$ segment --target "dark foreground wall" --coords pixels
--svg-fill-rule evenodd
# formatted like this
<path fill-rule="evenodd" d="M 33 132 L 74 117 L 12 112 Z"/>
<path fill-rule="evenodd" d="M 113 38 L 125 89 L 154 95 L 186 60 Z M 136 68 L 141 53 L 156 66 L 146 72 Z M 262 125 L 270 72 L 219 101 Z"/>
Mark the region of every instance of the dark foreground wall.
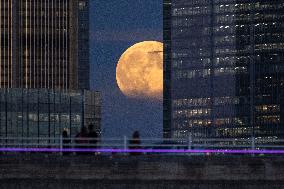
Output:
<path fill-rule="evenodd" d="M 87 155 L 79 156 L 67 156 L 36 154 L 14 155 L 2 155 L 0 157 L 0 188 L 18 189 L 23 188 L 27 189 L 44 188 L 60 189 L 65 188 L 113 188 L 118 189 L 137 188 L 141 189 L 148 188 L 171 188 L 175 189 L 179 188 L 196 189 L 262 189 L 266 188 L 271 189 L 280 189 L 284 188 L 284 157 L 218 157 L 214 156 L 200 157 L 176 157 L 172 156 L 164 157 L 154 156 L 126 157 L 121 156 L 112 158 L 107 157 Z"/>

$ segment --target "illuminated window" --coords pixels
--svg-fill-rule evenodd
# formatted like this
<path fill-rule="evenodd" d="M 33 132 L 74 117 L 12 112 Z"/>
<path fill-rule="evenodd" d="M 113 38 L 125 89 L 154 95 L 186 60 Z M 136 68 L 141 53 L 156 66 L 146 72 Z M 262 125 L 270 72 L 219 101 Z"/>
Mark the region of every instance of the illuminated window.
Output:
<path fill-rule="evenodd" d="M 79 1 L 79 10 L 82 10 L 86 8 L 86 2 L 84 1 Z"/>

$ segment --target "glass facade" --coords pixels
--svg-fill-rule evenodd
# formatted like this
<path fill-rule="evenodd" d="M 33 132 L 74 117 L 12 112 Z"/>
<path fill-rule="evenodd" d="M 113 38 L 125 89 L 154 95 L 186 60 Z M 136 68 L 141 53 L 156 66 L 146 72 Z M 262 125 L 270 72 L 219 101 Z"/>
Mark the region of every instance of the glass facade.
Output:
<path fill-rule="evenodd" d="M 79 132 L 81 127 L 84 125 L 94 124 L 94 129 L 100 134 L 101 108 L 101 96 L 99 92 L 81 91 L 71 91 L 67 92 L 45 89 L 37 89 L 7 88 L 5 89 L 0 89 L 0 137 L 60 137 L 63 130 L 68 130 L 72 138 Z"/>
<path fill-rule="evenodd" d="M 89 0 L 79 0 L 78 13 L 78 65 L 79 63 L 78 70 L 78 85 L 80 89 L 89 89 L 90 87 L 89 74 L 90 74 L 89 59 Z"/>
<path fill-rule="evenodd" d="M 283 95 L 284 79 L 284 27 L 283 16 L 284 1 L 258 0 L 173 0 L 165 2 L 169 16 L 164 17 L 164 22 L 171 23 L 164 25 L 164 36 L 170 40 L 170 47 L 165 49 L 166 54 L 171 53 L 165 57 L 166 77 L 165 84 L 168 88 L 165 92 L 164 102 L 168 102 L 164 108 L 164 132 L 168 137 L 181 138 L 190 136 L 197 137 L 215 137 L 219 138 L 234 137 L 246 138 L 251 136 L 267 138 L 283 137 L 284 133 Z"/>
<path fill-rule="evenodd" d="M 6 0 L 5 1 L 1 0 L 0 3 L 0 88 L 3 87 L 12 87 L 13 85 L 14 74 L 13 73 L 13 67 L 14 59 L 12 58 L 15 54 L 13 52 L 13 47 L 15 47 L 15 44 L 12 39 L 13 38 L 12 31 L 14 31 L 14 24 L 13 9 L 13 5 L 11 0 L 8 1 Z"/>
<path fill-rule="evenodd" d="M 0 0 L 0 82 L 0 88 L 13 88 L 11 87 L 63 89 L 67 90 L 72 89 L 89 89 L 89 7 L 88 0 L 51 0 L 47 1 L 39 0 Z"/>
<path fill-rule="evenodd" d="M 171 61 L 171 5 L 170 0 L 164 0 L 163 7 L 163 45 L 164 49 L 163 58 L 164 62 L 163 66 L 163 78 L 164 82 L 163 91 L 163 125 L 164 127 L 163 132 L 163 136 L 166 138 L 170 137 L 171 129 L 171 125 L 170 127 L 171 121 L 171 95 L 170 91 L 171 85 L 171 72 L 170 74 L 171 69 L 170 65 Z"/>

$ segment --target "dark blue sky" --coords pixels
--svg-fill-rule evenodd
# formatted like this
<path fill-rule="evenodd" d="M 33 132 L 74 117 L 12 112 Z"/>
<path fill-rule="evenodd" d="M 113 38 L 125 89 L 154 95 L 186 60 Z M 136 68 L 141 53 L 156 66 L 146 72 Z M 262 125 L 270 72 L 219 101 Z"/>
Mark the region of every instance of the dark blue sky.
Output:
<path fill-rule="evenodd" d="M 124 51 L 135 43 L 147 40 L 153 40 L 162 41 L 162 0 L 90 0 L 91 4 L 90 11 L 90 17 L 91 73 L 91 88 L 102 92 L 103 101 L 102 114 L 102 128 L 103 136 L 114 137 L 130 136 L 134 130 L 139 130 L 142 137 L 162 136 L 162 102 L 152 102 L 145 100 L 140 100 L 130 99 L 124 96 L 120 91 L 116 83 L 115 71 L 117 62 Z"/>

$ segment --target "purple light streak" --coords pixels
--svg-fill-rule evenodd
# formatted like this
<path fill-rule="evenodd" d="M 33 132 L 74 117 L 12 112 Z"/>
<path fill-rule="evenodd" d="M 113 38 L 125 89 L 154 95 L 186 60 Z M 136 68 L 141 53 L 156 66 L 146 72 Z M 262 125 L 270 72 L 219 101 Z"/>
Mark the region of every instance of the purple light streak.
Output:
<path fill-rule="evenodd" d="M 57 148 L 0 148 L 0 152 L 91 152 L 112 153 L 129 153 L 133 152 L 144 153 L 196 153 L 205 153 L 203 154 L 210 153 L 214 153 L 235 154 L 284 154 L 284 150 L 229 150 L 219 149 L 221 150 L 215 149 L 216 150 L 208 149 L 192 149 L 194 150 L 188 149 L 115 149 L 101 148 L 97 149 L 89 148 L 81 149 L 83 148 L 67 148 L 63 149 Z"/>

